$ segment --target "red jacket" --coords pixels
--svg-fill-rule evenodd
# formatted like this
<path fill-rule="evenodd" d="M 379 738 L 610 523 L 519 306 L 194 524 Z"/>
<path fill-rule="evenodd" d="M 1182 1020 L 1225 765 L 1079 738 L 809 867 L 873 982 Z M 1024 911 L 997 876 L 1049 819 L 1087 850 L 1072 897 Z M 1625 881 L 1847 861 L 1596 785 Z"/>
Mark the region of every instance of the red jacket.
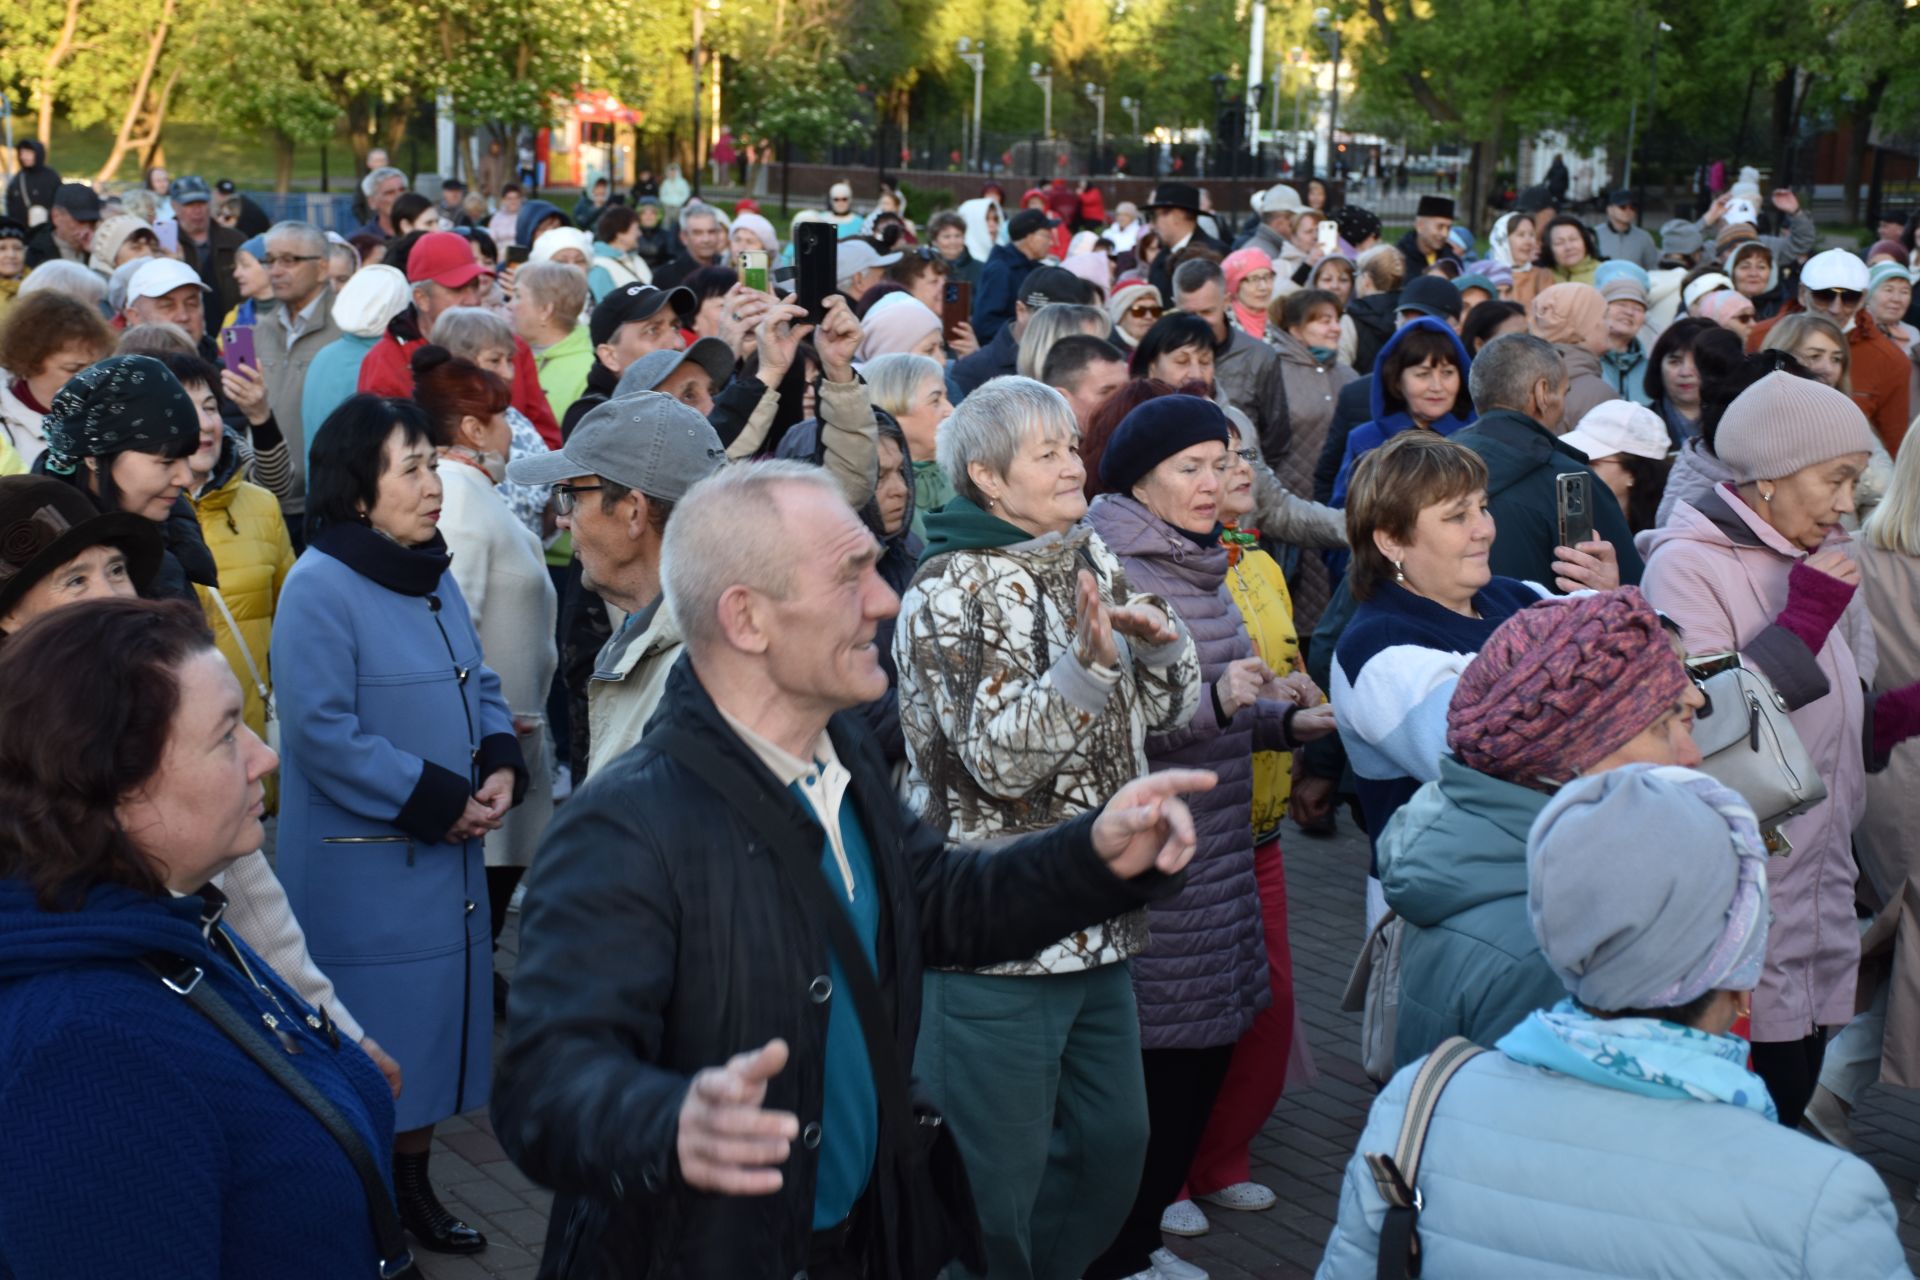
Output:
<path fill-rule="evenodd" d="M 414 386 L 410 363 L 412 352 L 427 342 L 420 334 L 415 310 L 411 306 L 390 322 L 387 332 L 361 362 L 357 391 L 399 398 L 412 398 Z M 561 431 L 538 379 L 538 369 L 530 347 L 516 335 L 511 404 L 530 420 L 551 449 L 559 449 L 562 443 Z"/>
<path fill-rule="evenodd" d="M 1847 333 L 1851 394 L 1890 454 L 1897 455 L 1910 423 L 1910 363 L 1906 355 L 1862 307 Z M 1783 316 L 1804 310 L 1795 302 L 1778 315 L 1753 327 L 1748 338 L 1748 350 L 1758 352 L 1767 335 Z"/>
<path fill-rule="evenodd" d="M 1108 220 L 1103 195 L 1097 187 L 1090 187 L 1080 193 L 1078 199 L 1080 217 L 1082 221 L 1104 227 Z"/>

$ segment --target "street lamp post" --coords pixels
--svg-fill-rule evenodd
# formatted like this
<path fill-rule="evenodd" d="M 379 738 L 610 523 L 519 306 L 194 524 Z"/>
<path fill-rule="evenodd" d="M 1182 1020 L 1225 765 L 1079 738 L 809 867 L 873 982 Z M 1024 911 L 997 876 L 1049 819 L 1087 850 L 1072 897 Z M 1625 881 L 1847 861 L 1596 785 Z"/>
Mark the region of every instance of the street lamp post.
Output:
<path fill-rule="evenodd" d="M 970 167 L 977 171 L 980 166 L 981 138 L 982 92 L 984 65 L 984 42 L 963 37 L 958 42 L 958 53 L 961 61 L 972 69 L 974 76 L 974 89 L 970 159 Z"/>
<path fill-rule="evenodd" d="M 1341 52 L 1341 38 L 1332 11 L 1326 8 L 1319 8 L 1314 11 L 1314 28 L 1327 46 L 1332 59 L 1331 90 L 1327 152 L 1327 169 L 1329 177 L 1337 177 L 1336 166 L 1337 145 L 1336 140 Z"/>
<path fill-rule="evenodd" d="M 1050 140 L 1052 135 L 1051 124 L 1051 97 L 1053 85 L 1053 74 L 1049 71 L 1043 71 L 1040 63 L 1032 62 L 1029 69 L 1030 79 L 1043 91 L 1043 137 Z"/>
<path fill-rule="evenodd" d="M 1095 173 L 1103 172 L 1102 163 L 1104 148 L 1104 117 L 1107 95 L 1105 90 L 1089 82 L 1084 87 L 1085 96 L 1096 106 L 1096 125 L 1095 148 L 1092 160 L 1092 168 Z"/>
<path fill-rule="evenodd" d="M 1132 132 L 1136 139 L 1142 137 L 1141 120 L 1141 113 L 1142 105 L 1140 100 L 1132 97 L 1123 97 L 1120 101 L 1120 106 L 1131 114 L 1132 126 Z"/>
<path fill-rule="evenodd" d="M 1218 136 L 1221 131 L 1220 126 L 1225 111 L 1227 78 L 1224 73 L 1216 73 L 1208 78 L 1213 93 L 1215 109 L 1213 129 L 1209 133 L 1210 138 L 1221 145 L 1226 157 L 1228 168 L 1228 176 L 1231 176 L 1233 152 L 1226 139 Z"/>

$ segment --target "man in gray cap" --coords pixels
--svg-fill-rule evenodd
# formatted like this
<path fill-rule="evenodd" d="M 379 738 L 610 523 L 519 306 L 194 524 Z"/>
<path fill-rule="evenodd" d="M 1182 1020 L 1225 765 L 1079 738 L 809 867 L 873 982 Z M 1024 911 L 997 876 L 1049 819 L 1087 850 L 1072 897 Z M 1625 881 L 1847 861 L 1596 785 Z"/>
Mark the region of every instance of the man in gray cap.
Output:
<path fill-rule="evenodd" d="M 839 241 L 836 253 L 836 285 L 849 301 L 856 301 L 870 288 L 885 278 L 885 268 L 900 261 L 902 256 L 899 252 L 882 254 L 864 239 L 851 238 Z"/>
<path fill-rule="evenodd" d="M 1636 193 L 1628 188 L 1619 188 L 1608 196 L 1604 218 L 1593 228 L 1602 254 L 1605 259 L 1630 261 L 1649 272 L 1659 267 L 1659 254 L 1651 235 L 1637 224 L 1639 202 Z"/>
<path fill-rule="evenodd" d="M 724 466 L 727 454 L 704 415 L 672 396 L 656 391 L 641 391 L 603 403 L 583 417 L 559 451 L 514 459 L 507 472 L 515 484 L 551 485 L 559 526 L 571 531 L 584 585 L 626 616 L 599 654 L 588 687 L 590 772 L 637 744 L 664 688 L 666 676 L 682 645 L 670 611 L 661 608 L 660 549 L 672 508 L 696 482 Z M 682 357 L 691 353 L 660 352 L 645 358 Z"/>

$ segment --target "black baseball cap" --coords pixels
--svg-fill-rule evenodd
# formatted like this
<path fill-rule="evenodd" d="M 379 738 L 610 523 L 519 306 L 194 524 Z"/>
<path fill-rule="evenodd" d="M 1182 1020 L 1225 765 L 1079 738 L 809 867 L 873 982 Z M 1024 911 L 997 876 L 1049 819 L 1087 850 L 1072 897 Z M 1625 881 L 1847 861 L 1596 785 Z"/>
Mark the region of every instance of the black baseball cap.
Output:
<path fill-rule="evenodd" d="M 693 292 L 685 287 L 663 290 L 650 284 L 631 283 L 611 292 L 593 308 L 589 325 L 591 341 L 596 346 L 610 341 L 623 324 L 650 318 L 664 305 L 671 305 L 679 317 L 690 317 L 698 305 Z"/>
<path fill-rule="evenodd" d="M 98 222 L 102 215 L 102 200 L 92 187 L 80 182 L 64 182 L 59 186 L 53 201 L 54 207 L 62 210 L 78 222 Z"/>
<path fill-rule="evenodd" d="M 1093 285 L 1072 272 L 1058 266 L 1041 266 L 1030 272 L 1021 285 L 1019 300 L 1031 309 L 1057 303 L 1088 305 L 1093 301 Z"/>
<path fill-rule="evenodd" d="M 1008 224 L 1007 233 L 1010 240 L 1017 241 L 1040 230 L 1055 228 L 1061 225 L 1060 221 L 1051 217 L 1044 210 L 1024 209 L 1012 216 Z"/>
<path fill-rule="evenodd" d="M 442 192 L 454 190 L 464 191 L 468 189 L 467 184 L 457 177 L 448 177 L 442 181 L 441 186 Z"/>
<path fill-rule="evenodd" d="M 1413 311 L 1439 319 L 1456 320 L 1462 315 L 1463 303 L 1460 291 L 1453 281 L 1443 277 L 1423 275 L 1408 283 L 1402 290 L 1395 308 L 1395 312 Z"/>
<path fill-rule="evenodd" d="M 205 203 L 211 201 L 211 190 L 203 178 L 193 175 L 183 175 L 172 180 L 169 191 L 169 197 L 172 204 Z"/>
<path fill-rule="evenodd" d="M 1607 197 L 1608 206 L 1623 207 L 1639 207 L 1639 201 L 1634 189 L 1622 187 L 1613 190 Z"/>

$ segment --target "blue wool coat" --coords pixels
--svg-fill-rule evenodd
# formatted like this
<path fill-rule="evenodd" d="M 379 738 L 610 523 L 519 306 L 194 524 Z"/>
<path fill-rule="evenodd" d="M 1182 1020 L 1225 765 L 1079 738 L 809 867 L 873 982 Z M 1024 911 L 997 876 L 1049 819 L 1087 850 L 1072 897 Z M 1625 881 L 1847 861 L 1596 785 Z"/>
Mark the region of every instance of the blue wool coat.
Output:
<path fill-rule="evenodd" d="M 310 1009 L 259 957 L 238 943 L 255 977 L 274 993 L 267 998 L 202 934 L 201 912 L 218 899 L 155 897 L 113 884 L 93 888 L 78 911 L 44 912 L 23 882 L 0 879 L 0 1132 L 10 1175 L 0 1179 L 0 1275 L 12 1278 L 138 1276 L 146 1280 L 270 1277 L 299 1280 L 376 1275 L 377 1251 L 364 1189 L 344 1151 L 314 1116 L 214 1025 L 138 963 L 150 951 L 185 957 L 203 968 L 206 983 L 258 1031 L 262 1014 L 273 1014 L 302 1050 L 286 1059 L 353 1125 L 376 1156 L 391 1148 L 393 1109 L 387 1084 L 358 1046 L 305 1025 Z"/>
<path fill-rule="evenodd" d="M 416 595 L 390 589 L 328 552 L 330 529 L 300 558 L 286 580 L 275 621 L 272 650 L 282 731 L 281 802 L 277 868 L 313 956 L 366 1029 L 401 1065 L 406 1079 L 395 1125 L 405 1132 L 485 1104 L 490 1086 L 492 996 L 490 920 L 481 840 L 443 843 L 476 782 L 502 764 L 523 768 L 497 676 L 481 662 L 480 643 L 450 572 Z"/>

